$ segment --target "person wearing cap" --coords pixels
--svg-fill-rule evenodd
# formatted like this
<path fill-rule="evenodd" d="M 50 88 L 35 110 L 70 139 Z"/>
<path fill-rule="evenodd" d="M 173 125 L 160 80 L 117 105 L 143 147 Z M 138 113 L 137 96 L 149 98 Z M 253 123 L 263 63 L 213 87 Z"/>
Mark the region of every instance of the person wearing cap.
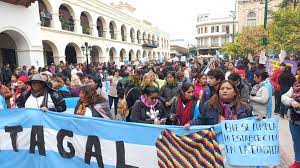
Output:
<path fill-rule="evenodd" d="M 251 91 L 251 86 L 246 77 L 246 71 L 244 70 L 237 70 L 237 74 L 239 74 L 241 78 L 241 81 L 245 83 L 249 88 L 249 91 Z"/>
<path fill-rule="evenodd" d="M 23 92 L 27 92 L 32 88 L 28 85 L 27 84 L 28 80 L 29 80 L 27 76 L 25 75 L 20 76 L 17 80 L 17 86 L 16 90 L 13 95 L 12 98 L 11 102 L 12 106 L 10 107 L 15 108 L 17 107 L 16 100 Z"/>
<path fill-rule="evenodd" d="M 50 87 L 46 77 L 40 74 L 36 74 L 30 77 L 32 78 L 27 82 L 31 87 L 30 91 L 24 92 L 18 97 L 16 101 L 19 108 L 29 108 L 42 109 L 40 110 L 45 111 L 64 112 L 66 109 L 66 105 L 65 101 L 62 96 L 58 91 L 54 90 Z"/>

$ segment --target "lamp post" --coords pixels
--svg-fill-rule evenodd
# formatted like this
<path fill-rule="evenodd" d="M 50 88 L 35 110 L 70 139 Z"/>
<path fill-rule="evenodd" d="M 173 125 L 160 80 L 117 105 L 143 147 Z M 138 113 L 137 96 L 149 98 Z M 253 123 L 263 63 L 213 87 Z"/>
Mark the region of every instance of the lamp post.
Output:
<path fill-rule="evenodd" d="M 86 61 L 87 75 L 89 72 L 89 68 L 88 57 L 91 55 L 92 47 L 91 45 L 90 47 L 86 41 L 84 44 L 85 45 L 81 47 L 81 51 L 82 49 L 83 55 L 87 56 L 86 57 Z"/>
<path fill-rule="evenodd" d="M 268 12 L 268 0 L 264 0 L 264 6 L 265 4 L 264 9 L 264 29 L 266 33 L 267 30 L 267 26 Z M 268 40 L 266 36 L 265 35 L 262 39 L 262 44 L 266 46 L 268 44 Z"/>
<path fill-rule="evenodd" d="M 231 11 L 233 20 L 232 25 L 232 31 L 233 29 L 232 36 L 232 41 L 234 44 L 235 36 L 235 23 L 236 15 L 236 11 Z"/>

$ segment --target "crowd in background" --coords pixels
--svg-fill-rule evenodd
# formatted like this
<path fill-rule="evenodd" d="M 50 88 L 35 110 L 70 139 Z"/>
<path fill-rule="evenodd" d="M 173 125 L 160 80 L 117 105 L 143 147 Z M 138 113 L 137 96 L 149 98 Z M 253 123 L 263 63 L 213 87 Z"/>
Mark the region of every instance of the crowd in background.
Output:
<path fill-rule="evenodd" d="M 68 108 L 64 99 L 72 97 L 80 97 L 74 110 L 74 115 L 79 115 L 109 119 L 116 119 L 124 121 L 164 125 L 180 125 L 188 129 L 193 125 L 212 125 L 217 124 L 224 120 L 235 120 L 255 116 L 260 119 L 270 118 L 276 113 L 283 118 L 288 117 L 290 121 L 290 128 L 294 142 L 300 142 L 300 116 L 297 112 L 300 106 L 300 69 L 293 75 L 290 67 L 283 63 L 270 76 L 264 65 L 254 61 L 250 62 L 247 58 L 239 58 L 231 61 L 225 60 L 193 58 L 186 62 L 167 61 L 163 63 L 152 61 L 145 63 L 129 64 L 118 67 L 115 63 L 99 63 L 88 66 L 81 64 L 70 65 L 63 62 L 57 65 L 52 65 L 41 68 L 23 66 L 12 70 L 8 64 L 1 69 L 0 89 L 1 97 L 6 102 L 2 104 L 2 108 L 35 108 L 44 111 L 64 112 Z M 294 143 L 296 161 L 292 166 L 300 166 L 300 144 Z M 275 104 L 275 108 L 272 112 L 272 104 Z M 274 95 L 276 101 L 272 101 Z"/>

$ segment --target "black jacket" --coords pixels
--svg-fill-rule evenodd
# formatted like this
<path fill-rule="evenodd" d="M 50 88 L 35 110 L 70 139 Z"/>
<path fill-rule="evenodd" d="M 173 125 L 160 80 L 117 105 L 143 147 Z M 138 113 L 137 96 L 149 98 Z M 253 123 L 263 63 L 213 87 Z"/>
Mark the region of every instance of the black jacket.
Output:
<path fill-rule="evenodd" d="M 146 112 L 150 112 L 150 109 L 146 106 L 145 105 L 141 100 L 138 100 L 134 105 L 132 108 L 131 121 L 133 122 L 142 123 L 146 123 L 153 124 L 153 121 L 155 120 L 151 120 L 150 116 L 146 114 L 148 113 Z M 166 117 L 165 114 L 165 109 L 160 100 L 154 108 L 154 110 L 158 110 L 159 112 L 159 114 L 157 116 L 158 119 L 161 119 Z"/>
<path fill-rule="evenodd" d="M 63 97 L 58 91 L 50 89 L 46 89 L 48 90 L 45 93 L 45 97 L 44 102 L 48 102 L 48 94 L 50 95 L 53 102 L 55 106 L 55 108 L 49 108 L 47 107 L 47 103 L 45 103 L 45 105 L 48 109 L 49 111 L 58 112 L 62 112 L 66 111 L 66 105 L 65 101 Z M 25 108 L 25 104 L 27 100 L 31 94 L 31 90 L 27 92 L 23 92 L 16 100 L 17 106 L 20 108 Z"/>
<path fill-rule="evenodd" d="M 288 72 L 283 72 L 279 77 L 278 82 L 280 86 L 280 90 L 281 94 L 283 94 L 287 92 L 293 85 L 296 81 L 296 79 L 294 75 L 292 73 Z"/>

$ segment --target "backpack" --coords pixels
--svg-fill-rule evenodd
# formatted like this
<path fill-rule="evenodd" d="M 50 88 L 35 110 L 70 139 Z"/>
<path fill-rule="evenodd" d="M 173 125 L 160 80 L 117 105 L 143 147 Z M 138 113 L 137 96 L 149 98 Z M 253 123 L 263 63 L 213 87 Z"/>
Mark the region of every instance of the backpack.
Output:
<path fill-rule="evenodd" d="M 128 105 L 126 99 L 129 94 L 134 88 L 132 88 L 126 93 L 128 94 L 124 93 L 123 99 L 118 102 L 118 110 L 117 110 L 119 114 L 123 117 L 127 117 L 129 114 L 129 112 L 130 108 L 129 110 Z"/>

